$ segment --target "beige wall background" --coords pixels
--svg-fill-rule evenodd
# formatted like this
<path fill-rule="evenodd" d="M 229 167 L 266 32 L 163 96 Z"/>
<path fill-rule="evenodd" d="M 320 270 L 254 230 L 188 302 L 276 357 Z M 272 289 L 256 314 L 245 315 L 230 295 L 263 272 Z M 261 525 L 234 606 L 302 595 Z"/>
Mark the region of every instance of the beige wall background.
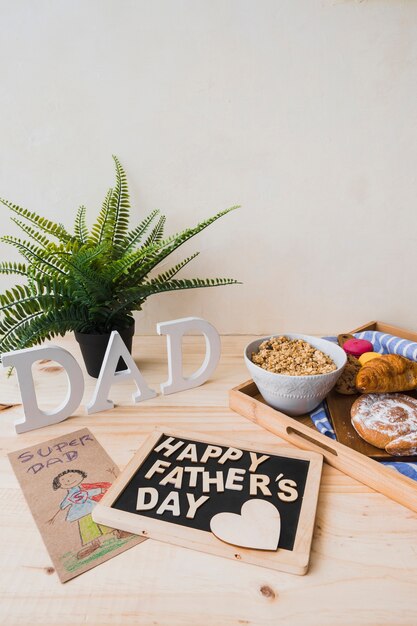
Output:
<path fill-rule="evenodd" d="M 154 296 L 138 316 L 137 332 L 155 333 L 155 322 L 190 315 L 204 316 L 223 333 L 272 333 L 290 330 L 315 333 L 341 332 L 374 318 L 417 329 L 417 291 L 414 284 L 417 265 L 417 1 L 257 0 L 16 0 L 0 0 L 0 195 L 69 226 L 79 204 L 86 204 L 91 223 L 113 178 L 112 153 L 117 154 L 127 170 L 133 203 L 132 220 L 136 222 L 154 207 L 166 213 L 169 234 L 237 202 L 243 207 L 215 224 L 181 249 L 181 257 L 200 249 L 201 255 L 183 273 L 189 276 L 234 276 L 245 283 L 241 286 Z M 17 233 L 4 207 L 0 208 L 2 233 Z M 0 258 L 11 258 L 10 248 L 1 243 Z M 2 290 L 11 282 L 0 276 Z"/>

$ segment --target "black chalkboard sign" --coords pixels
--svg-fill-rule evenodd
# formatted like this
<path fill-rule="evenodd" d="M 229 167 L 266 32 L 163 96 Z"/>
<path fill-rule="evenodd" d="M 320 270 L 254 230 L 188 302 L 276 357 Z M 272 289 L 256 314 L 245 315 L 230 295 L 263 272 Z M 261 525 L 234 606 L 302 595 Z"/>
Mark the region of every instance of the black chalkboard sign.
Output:
<path fill-rule="evenodd" d="M 297 573 L 305 573 L 308 562 L 322 463 L 322 455 L 275 446 L 260 450 L 236 442 L 220 441 L 196 435 L 160 432 L 152 435 L 94 510 L 95 521 L 142 535 L 235 558 Z"/>

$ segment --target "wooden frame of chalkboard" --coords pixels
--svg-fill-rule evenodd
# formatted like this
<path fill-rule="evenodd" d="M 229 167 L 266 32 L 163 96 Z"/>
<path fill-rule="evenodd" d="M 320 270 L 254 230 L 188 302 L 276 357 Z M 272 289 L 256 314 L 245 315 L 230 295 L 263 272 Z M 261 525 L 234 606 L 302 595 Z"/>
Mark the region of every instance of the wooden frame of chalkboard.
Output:
<path fill-rule="evenodd" d="M 320 482 L 323 458 L 321 454 L 272 445 L 256 447 L 239 441 L 220 438 L 213 439 L 204 435 L 157 429 L 144 443 L 119 477 L 93 510 L 93 521 L 149 538 L 276 570 L 302 575 L 307 572 Z M 242 505 L 255 501 L 266 507 L 267 518 L 271 509 L 277 509 L 281 527 L 278 548 L 270 549 L 266 544 L 260 549 L 241 546 L 254 544 L 235 543 L 210 531 L 214 516 L 234 518 L 233 528 L 238 528 L 244 516 Z M 260 517 L 246 520 L 250 534 L 255 527 L 260 535 L 265 531 L 264 508 Z"/>

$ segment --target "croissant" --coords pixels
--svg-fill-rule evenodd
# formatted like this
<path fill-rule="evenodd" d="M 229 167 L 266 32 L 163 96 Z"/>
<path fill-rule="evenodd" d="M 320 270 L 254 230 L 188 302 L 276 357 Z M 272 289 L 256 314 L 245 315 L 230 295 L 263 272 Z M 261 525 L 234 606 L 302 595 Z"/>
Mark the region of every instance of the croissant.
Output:
<path fill-rule="evenodd" d="M 370 361 L 360 369 L 356 377 L 355 385 L 358 390 L 363 393 L 385 393 L 405 391 L 413 389 L 417 387 L 417 363 L 399 355 L 390 354 L 392 355 L 383 355 L 379 358 Z"/>

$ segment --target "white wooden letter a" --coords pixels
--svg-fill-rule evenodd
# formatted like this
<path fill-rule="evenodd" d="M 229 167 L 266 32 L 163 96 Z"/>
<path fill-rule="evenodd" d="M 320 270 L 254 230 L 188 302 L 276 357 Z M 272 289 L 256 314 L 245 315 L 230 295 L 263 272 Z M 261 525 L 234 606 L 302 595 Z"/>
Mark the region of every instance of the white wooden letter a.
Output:
<path fill-rule="evenodd" d="M 40 348 L 30 348 L 7 353 L 3 355 L 3 366 L 7 367 L 12 366 L 16 368 L 22 401 L 24 415 L 24 419 L 15 422 L 15 429 L 17 433 L 21 433 L 60 422 L 72 415 L 81 402 L 84 390 L 84 383 L 82 371 L 75 359 L 66 349 L 56 346 L 51 345 Z M 43 359 L 48 359 L 59 363 L 64 369 L 67 375 L 68 383 L 68 390 L 65 400 L 53 411 L 41 411 L 38 407 L 31 368 L 34 362 Z"/>
<path fill-rule="evenodd" d="M 161 384 L 161 391 L 165 395 L 196 387 L 207 381 L 213 373 L 220 359 L 221 347 L 220 337 L 217 331 L 210 323 L 203 319 L 195 317 L 190 317 L 157 324 L 157 332 L 161 335 L 167 335 L 168 367 L 168 380 Z M 205 358 L 200 368 L 189 377 L 185 378 L 182 372 L 182 337 L 187 332 L 191 333 L 194 332 L 201 333 L 205 336 L 206 350 Z"/>
<path fill-rule="evenodd" d="M 157 395 L 155 391 L 148 387 L 145 380 L 139 370 L 122 339 L 117 331 L 113 331 L 110 337 L 94 393 L 90 402 L 86 407 L 87 413 L 90 414 L 110 409 L 114 407 L 113 402 L 107 398 L 112 384 L 124 378 L 133 378 L 138 390 L 131 396 L 135 403 L 155 397 Z M 120 357 L 122 357 L 128 369 L 122 371 L 116 372 L 117 365 Z"/>

